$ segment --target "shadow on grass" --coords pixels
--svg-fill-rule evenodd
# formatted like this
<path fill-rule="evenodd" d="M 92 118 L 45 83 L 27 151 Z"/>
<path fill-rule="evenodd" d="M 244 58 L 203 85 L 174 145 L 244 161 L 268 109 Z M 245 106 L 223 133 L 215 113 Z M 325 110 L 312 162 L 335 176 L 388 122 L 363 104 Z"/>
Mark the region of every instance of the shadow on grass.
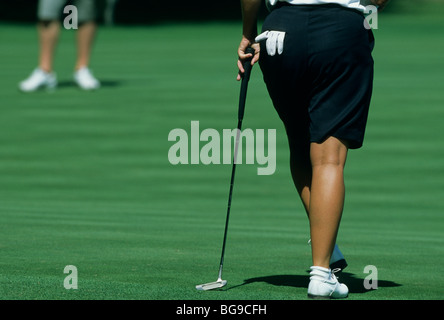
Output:
<path fill-rule="evenodd" d="M 122 86 L 122 81 L 114 80 L 104 80 L 100 79 L 100 84 L 102 88 L 106 87 L 107 88 L 113 88 L 117 87 Z M 77 87 L 77 84 L 72 80 L 63 80 L 65 81 L 60 81 L 57 86 L 58 88 L 62 88 Z"/>
<path fill-rule="evenodd" d="M 242 284 L 228 288 L 227 290 L 233 289 L 242 286 L 257 282 L 264 282 L 272 285 L 279 286 L 285 286 L 303 288 L 308 288 L 309 280 L 309 275 L 272 275 L 270 276 L 259 277 L 247 279 Z M 372 289 L 366 289 L 364 286 L 364 280 L 358 277 L 354 274 L 346 272 L 342 272 L 335 275 L 340 279 L 340 282 L 346 284 L 349 289 L 350 293 L 361 294 L 374 290 Z M 402 285 L 395 282 L 387 280 L 379 280 L 379 278 L 377 283 L 378 287 L 397 287 Z"/>

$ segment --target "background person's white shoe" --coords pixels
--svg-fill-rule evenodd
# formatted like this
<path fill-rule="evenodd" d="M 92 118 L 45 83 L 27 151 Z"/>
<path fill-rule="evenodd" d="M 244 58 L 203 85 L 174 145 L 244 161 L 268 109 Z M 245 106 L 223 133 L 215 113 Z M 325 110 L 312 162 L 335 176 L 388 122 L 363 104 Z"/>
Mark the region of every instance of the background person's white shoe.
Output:
<path fill-rule="evenodd" d="M 53 73 L 45 71 L 39 68 L 36 68 L 27 79 L 19 83 L 19 89 L 24 92 L 32 92 L 44 88 L 53 89 L 57 86 L 57 82 L 56 75 Z"/>
<path fill-rule="evenodd" d="M 81 89 L 86 90 L 94 90 L 100 88 L 100 83 L 93 75 L 89 68 L 85 67 L 84 67 L 74 72 L 74 80 L 75 82 Z"/>
<path fill-rule="evenodd" d="M 345 269 L 348 265 L 344 257 L 337 244 L 336 243 L 333 251 L 332 254 L 330 261 L 330 269 L 333 270 L 339 270 L 341 271 Z"/>
<path fill-rule="evenodd" d="M 346 298 L 349 292 L 348 287 L 344 284 L 339 283 L 337 279 L 330 269 L 325 268 L 316 266 L 312 266 L 310 274 L 310 282 L 308 288 L 308 297 L 316 299 L 335 299 Z"/>

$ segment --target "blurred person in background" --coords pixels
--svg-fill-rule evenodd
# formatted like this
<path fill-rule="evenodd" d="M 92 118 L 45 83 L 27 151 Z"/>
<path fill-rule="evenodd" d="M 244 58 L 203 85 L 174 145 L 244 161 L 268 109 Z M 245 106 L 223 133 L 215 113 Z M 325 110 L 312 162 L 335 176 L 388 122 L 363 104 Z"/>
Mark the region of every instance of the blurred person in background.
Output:
<path fill-rule="evenodd" d="M 60 33 L 61 25 L 60 17 L 63 11 L 63 7 L 67 4 L 67 0 L 39 0 L 37 13 L 38 21 L 37 25 L 39 44 L 39 57 L 38 66 L 27 79 L 19 83 L 20 90 L 24 92 L 32 92 L 42 88 L 46 88 L 53 89 L 57 87 L 57 77 L 53 70 L 53 65 L 54 55 Z M 75 64 L 73 78 L 75 82 L 81 89 L 88 90 L 99 89 L 100 83 L 94 76 L 89 68 L 90 57 L 95 37 L 97 26 L 96 20 L 97 16 L 97 1 L 91 0 L 75 0 L 71 2 L 77 9 L 78 16 L 77 43 L 77 60 Z"/>

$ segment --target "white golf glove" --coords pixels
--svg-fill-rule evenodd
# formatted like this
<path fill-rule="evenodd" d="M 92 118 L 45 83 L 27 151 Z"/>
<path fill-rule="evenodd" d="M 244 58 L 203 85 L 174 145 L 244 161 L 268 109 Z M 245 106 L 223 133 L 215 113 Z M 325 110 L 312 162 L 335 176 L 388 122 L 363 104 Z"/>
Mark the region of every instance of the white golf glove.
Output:
<path fill-rule="evenodd" d="M 279 0 L 267 0 L 265 1 L 267 9 L 270 11 L 272 11 L 274 6 L 275 6 L 278 1 Z"/>
<path fill-rule="evenodd" d="M 285 32 L 277 31 L 265 31 L 256 37 L 254 41 L 259 42 L 266 40 L 266 47 L 268 55 L 273 56 L 274 56 L 277 51 L 278 55 L 282 54 L 284 47 L 283 49 L 284 44 Z"/>

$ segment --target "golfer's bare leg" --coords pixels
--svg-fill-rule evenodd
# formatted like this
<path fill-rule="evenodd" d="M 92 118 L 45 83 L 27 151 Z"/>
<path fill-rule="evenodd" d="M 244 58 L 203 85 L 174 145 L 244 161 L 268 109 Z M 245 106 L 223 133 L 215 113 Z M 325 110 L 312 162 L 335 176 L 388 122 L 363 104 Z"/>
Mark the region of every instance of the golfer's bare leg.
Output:
<path fill-rule="evenodd" d="M 37 27 L 39 39 L 40 52 L 39 53 L 39 67 L 43 70 L 47 72 L 51 72 L 52 70 L 54 54 L 56 46 L 58 41 L 60 30 L 60 21 L 42 21 L 38 23 Z"/>
<path fill-rule="evenodd" d="M 343 173 L 348 149 L 344 143 L 333 137 L 331 137 L 322 143 L 312 143 L 310 149 L 312 168 L 312 182 L 310 191 L 309 210 L 309 214 L 311 241 L 313 265 L 328 268 L 332 252 L 335 244 L 344 204 L 345 190 Z"/>
<path fill-rule="evenodd" d="M 83 67 L 88 67 L 90 60 L 91 53 L 94 40 L 96 33 L 97 26 L 95 22 L 86 22 L 79 25 L 77 32 L 77 59 L 75 69 L 78 70 Z"/>
<path fill-rule="evenodd" d="M 303 204 L 305 210 L 308 216 L 309 213 L 310 194 L 312 175 L 312 168 L 310 160 L 310 144 L 308 141 L 307 143 L 293 144 L 291 145 L 290 154 L 290 167 L 293 180 L 295 186 L 298 192 Z"/>

